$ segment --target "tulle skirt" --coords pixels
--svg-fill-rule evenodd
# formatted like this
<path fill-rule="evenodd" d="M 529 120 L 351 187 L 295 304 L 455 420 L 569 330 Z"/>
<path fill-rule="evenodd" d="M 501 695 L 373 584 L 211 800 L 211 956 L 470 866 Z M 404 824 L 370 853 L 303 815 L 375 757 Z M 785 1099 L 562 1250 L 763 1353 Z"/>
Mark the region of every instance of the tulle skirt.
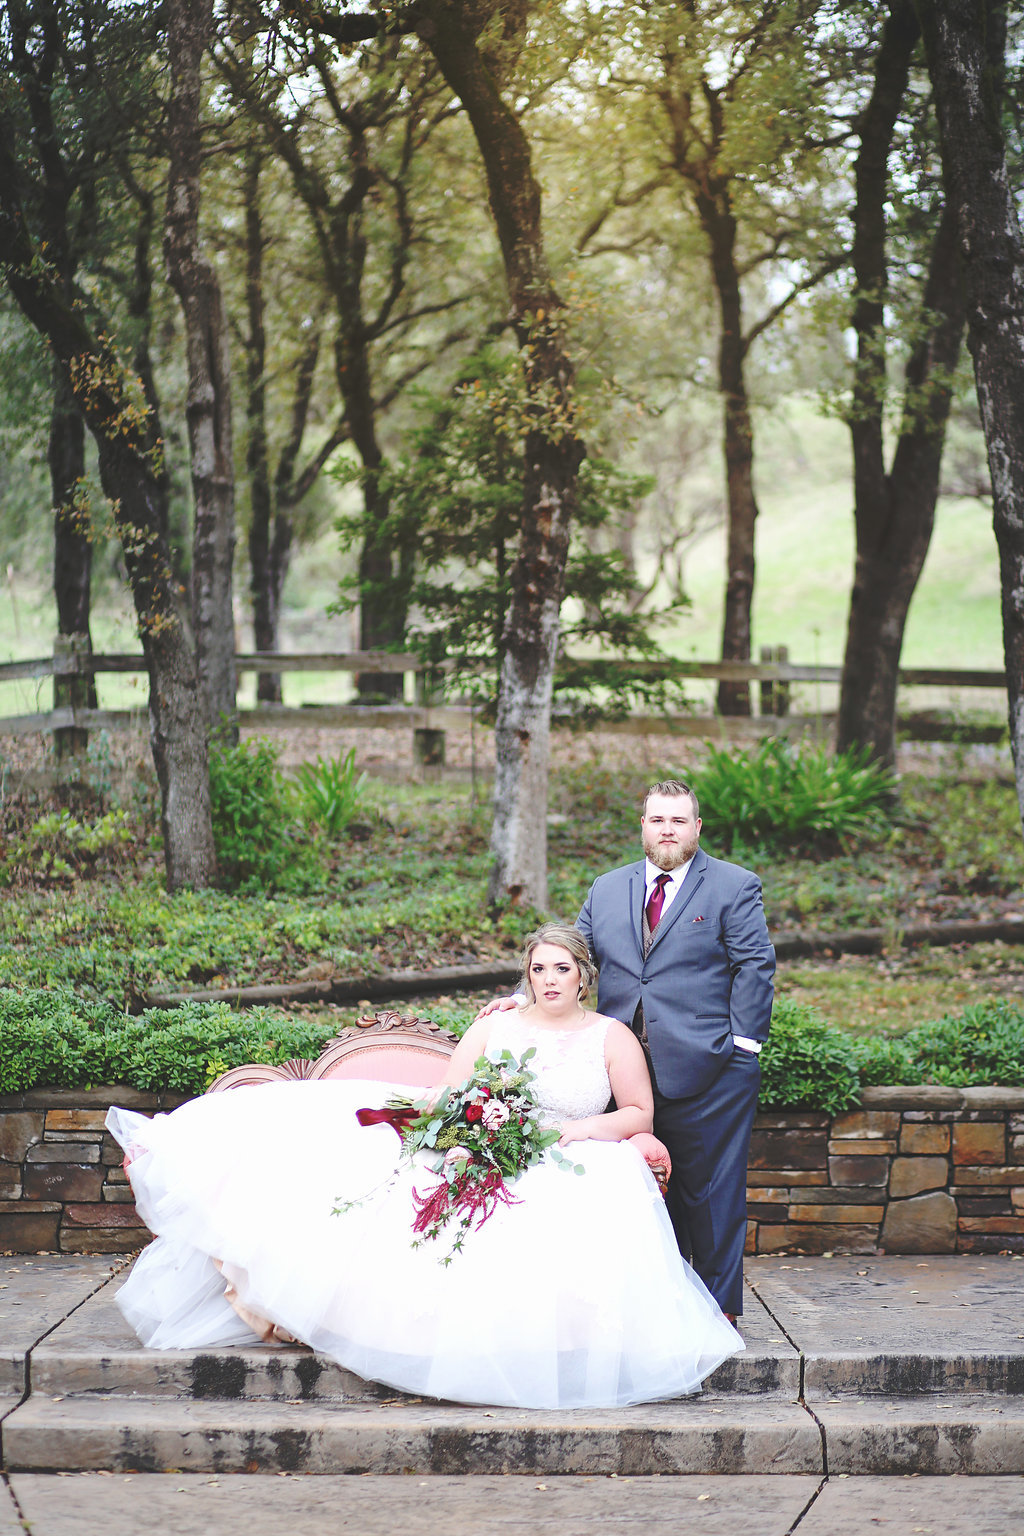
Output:
<path fill-rule="evenodd" d="M 516 1203 L 498 1208 L 445 1265 L 445 1238 L 413 1245 L 413 1192 L 430 1193 L 437 1175 L 399 1157 L 399 1139 L 389 1126 L 359 1127 L 355 1109 L 382 1106 L 396 1087 L 365 1081 L 295 1082 L 244 1088 L 200 1098 L 155 1119 L 112 1108 L 107 1125 L 132 1158 L 130 1174 L 140 1216 L 158 1237 L 141 1255 L 117 1298 L 123 1313 L 149 1348 L 183 1348 L 251 1343 L 254 1337 L 225 1298 L 225 1277 L 246 1306 L 364 1378 L 420 1395 L 463 1402 L 547 1409 L 628 1404 L 691 1393 L 724 1359 L 745 1347 L 701 1282 L 680 1257 L 660 1194 L 640 1155 L 627 1144 L 586 1141 L 567 1149 L 586 1172 L 577 1176 L 547 1158 L 510 1186 Z"/>

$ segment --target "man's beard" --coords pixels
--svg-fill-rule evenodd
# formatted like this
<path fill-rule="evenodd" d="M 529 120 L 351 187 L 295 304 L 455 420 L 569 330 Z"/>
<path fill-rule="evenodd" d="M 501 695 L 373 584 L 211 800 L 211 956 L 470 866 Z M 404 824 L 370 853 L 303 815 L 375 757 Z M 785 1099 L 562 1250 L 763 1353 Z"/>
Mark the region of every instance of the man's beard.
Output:
<path fill-rule="evenodd" d="M 644 852 L 651 862 L 664 872 L 672 872 L 693 857 L 699 847 L 699 834 L 694 833 L 686 840 L 670 846 L 662 846 L 656 836 L 650 836 L 644 831 L 642 838 Z"/>

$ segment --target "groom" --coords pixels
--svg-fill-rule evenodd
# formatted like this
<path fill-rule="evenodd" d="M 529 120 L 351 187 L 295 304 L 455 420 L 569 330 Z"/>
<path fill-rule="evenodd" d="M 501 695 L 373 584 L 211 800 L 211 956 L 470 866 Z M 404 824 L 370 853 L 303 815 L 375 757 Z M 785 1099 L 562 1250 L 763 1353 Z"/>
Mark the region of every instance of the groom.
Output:
<path fill-rule="evenodd" d="M 760 880 L 747 869 L 709 857 L 698 845 L 701 823 L 696 796 L 685 784 L 672 780 L 653 784 L 645 799 L 641 823 L 645 860 L 610 871 L 596 879 L 576 920 L 600 968 L 597 1010 L 630 1023 L 646 1048 L 655 1094 L 654 1128 L 673 1160 L 667 1207 L 680 1248 L 731 1320 L 742 1312 L 742 1264 L 746 1230 L 747 1159 L 760 1077 L 758 1054 L 770 1028 L 775 958 L 763 912 Z"/>

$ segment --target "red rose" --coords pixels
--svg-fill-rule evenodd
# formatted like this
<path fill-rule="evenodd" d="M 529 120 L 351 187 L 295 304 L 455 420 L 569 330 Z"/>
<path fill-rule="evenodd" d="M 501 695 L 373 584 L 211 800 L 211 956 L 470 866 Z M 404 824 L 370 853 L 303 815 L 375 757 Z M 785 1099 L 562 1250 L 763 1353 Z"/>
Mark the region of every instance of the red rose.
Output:
<path fill-rule="evenodd" d="M 465 1111 L 465 1118 L 468 1123 L 473 1123 L 480 1120 L 483 1112 L 482 1107 L 479 1103 L 474 1102 L 467 1105 Z"/>

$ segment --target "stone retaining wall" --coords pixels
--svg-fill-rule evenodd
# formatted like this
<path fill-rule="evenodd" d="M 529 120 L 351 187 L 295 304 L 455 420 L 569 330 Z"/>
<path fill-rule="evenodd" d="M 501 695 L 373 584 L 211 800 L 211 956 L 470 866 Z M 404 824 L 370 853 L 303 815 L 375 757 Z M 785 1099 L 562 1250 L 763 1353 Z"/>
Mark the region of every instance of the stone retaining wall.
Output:
<path fill-rule="evenodd" d="M 186 1096 L 179 1094 L 150 1094 L 131 1089 L 99 1089 L 83 1090 L 36 1090 L 0 1096 L 0 1252 L 116 1253 L 136 1250 L 148 1240 L 148 1233 L 135 1210 L 127 1178 L 122 1169 L 123 1152 L 103 1126 L 107 1109 L 114 1103 L 149 1114 L 176 1107 Z"/>
<path fill-rule="evenodd" d="M 1024 1252 L 1024 1090 L 995 1088 L 865 1088 L 860 1108 L 832 1117 L 812 1112 L 757 1116 L 753 1135 L 748 1182 L 748 1253 L 949 1253 Z"/>
<path fill-rule="evenodd" d="M 874 1253 L 1024 1252 L 1024 1091 L 1003 1089 L 867 1088 L 860 1108 L 834 1117 L 810 1111 L 758 1116 L 755 1122 L 748 1185 L 748 1253 Z M 0 1096 L 0 1252 L 109 1253 L 135 1250 L 147 1240 L 121 1166 L 122 1152 L 102 1126 L 111 1102 L 149 1114 L 175 1107 L 184 1096 L 104 1088 L 88 1090 L 39 1090 Z"/>

